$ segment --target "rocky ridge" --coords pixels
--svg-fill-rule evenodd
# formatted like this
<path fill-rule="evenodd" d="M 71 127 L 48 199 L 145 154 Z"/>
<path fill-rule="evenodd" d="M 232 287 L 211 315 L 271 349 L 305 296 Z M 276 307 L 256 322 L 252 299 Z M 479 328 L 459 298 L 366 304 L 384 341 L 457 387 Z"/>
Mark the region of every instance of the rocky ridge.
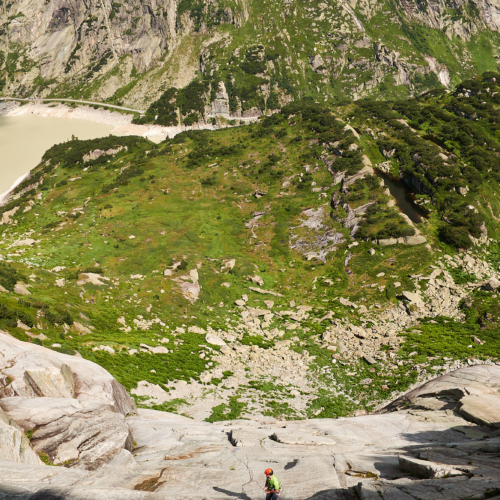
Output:
<path fill-rule="evenodd" d="M 349 5 L 343 2 L 322 2 L 309 6 L 283 3 L 277 9 L 248 0 L 240 2 L 196 0 L 192 2 L 154 1 L 145 4 L 135 1 L 126 5 L 116 2 L 95 3 L 52 1 L 46 4 L 40 0 L 29 4 L 15 1 L 5 5 L 0 12 L 0 87 L 7 96 L 91 97 L 96 100 L 146 107 L 169 87 L 185 88 L 199 72 L 212 83 L 205 97 L 204 121 L 215 117 L 230 118 L 260 115 L 267 106 L 259 101 L 267 101 L 271 110 L 277 95 L 282 105 L 293 98 L 313 92 L 326 99 L 345 96 L 359 98 L 391 91 L 410 95 L 441 84 L 447 87 L 458 77 L 472 76 L 482 59 L 492 71 L 496 64 L 499 24 L 495 2 L 466 5 L 408 1 L 388 9 L 382 2 L 365 0 Z M 241 65 L 244 73 L 259 80 L 244 86 L 244 92 L 253 94 L 247 106 L 242 95 L 232 95 L 229 88 L 235 81 L 234 77 L 222 78 L 217 73 Z M 306 28 L 309 41 L 305 45 L 298 35 Z M 477 54 L 477 41 L 485 36 L 489 42 L 481 42 L 481 55 Z M 260 65 L 247 67 L 245 53 L 251 52 L 250 62 Z M 395 38 L 383 28 L 388 25 L 398 34 Z"/>
<path fill-rule="evenodd" d="M 479 366 L 464 368 L 433 380 L 388 405 L 378 414 L 349 418 L 278 422 L 272 419 L 229 421 L 211 424 L 168 413 L 142 409 L 138 410 L 123 396 L 121 409 L 109 402 L 116 396 L 108 389 L 119 385 L 101 368 L 89 362 L 24 343 L 0 334 L 0 373 L 10 372 L 11 384 L 22 387 L 31 369 L 66 373 L 49 388 L 38 382 L 39 393 L 30 397 L 15 395 L 0 398 L 0 431 L 5 438 L 0 441 L 2 449 L 0 493 L 4 499 L 56 499 L 110 498 L 137 499 L 176 498 L 181 495 L 191 498 L 254 498 L 262 495 L 261 471 L 271 465 L 283 484 L 283 493 L 286 497 L 348 500 L 381 498 L 387 500 L 394 498 L 432 500 L 438 493 L 443 500 L 493 498 L 500 487 L 498 454 L 499 442 L 500 367 L 496 366 Z M 71 372 L 76 381 L 74 397 L 68 397 L 66 380 Z M 53 397 L 54 387 L 59 387 L 61 394 Z M 102 392 L 96 389 L 104 383 Z"/>

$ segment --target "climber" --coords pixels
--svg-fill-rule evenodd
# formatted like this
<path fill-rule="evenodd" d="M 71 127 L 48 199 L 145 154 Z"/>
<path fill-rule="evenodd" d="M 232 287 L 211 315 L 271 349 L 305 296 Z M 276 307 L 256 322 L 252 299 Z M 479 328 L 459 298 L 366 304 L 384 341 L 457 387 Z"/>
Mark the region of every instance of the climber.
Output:
<path fill-rule="evenodd" d="M 280 482 L 278 478 L 274 474 L 272 469 L 265 469 L 266 481 L 265 489 L 266 493 L 266 500 L 278 500 L 280 489 Z"/>

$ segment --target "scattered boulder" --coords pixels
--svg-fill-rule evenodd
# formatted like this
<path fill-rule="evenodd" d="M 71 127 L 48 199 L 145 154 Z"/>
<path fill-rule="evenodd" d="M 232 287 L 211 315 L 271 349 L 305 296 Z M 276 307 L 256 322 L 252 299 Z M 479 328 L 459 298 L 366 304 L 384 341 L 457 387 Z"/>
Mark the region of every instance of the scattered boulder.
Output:
<path fill-rule="evenodd" d="M 217 336 L 211 333 L 208 333 L 205 338 L 206 342 L 209 342 L 207 343 L 219 346 L 225 346 L 226 344 L 226 342 L 224 340 Z"/>
<path fill-rule="evenodd" d="M 363 358 L 368 364 L 372 365 L 377 363 L 376 360 L 372 357 L 368 355 L 364 355 Z"/>
<path fill-rule="evenodd" d="M 92 348 L 93 351 L 104 351 L 109 353 L 110 354 L 115 354 L 115 350 L 112 347 L 104 345 L 100 345 Z"/>
<path fill-rule="evenodd" d="M 110 278 L 94 273 L 83 273 L 78 275 L 77 285 L 82 286 L 89 283 L 93 285 L 100 286 L 107 284 L 100 280 L 110 281 Z"/>
<path fill-rule="evenodd" d="M 19 281 L 15 284 L 14 288 L 14 292 L 21 295 L 31 295 L 31 292 L 27 289 L 27 285 L 24 283 L 20 281 Z"/>
<path fill-rule="evenodd" d="M 249 276 L 248 279 L 254 283 L 260 286 L 262 286 L 264 285 L 264 281 L 261 277 L 257 275 L 252 275 L 254 276 Z"/>
<path fill-rule="evenodd" d="M 249 287 L 249 290 L 259 293 L 264 294 L 268 294 L 273 296 L 282 297 L 283 297 L 283 295 L 277 292 L 265 290 L 259 288 L 253 287 Z"/>
<path fill-rule="evenodd" d="M 27 238 L 25 239 L 15 241 L 12 245 L 13 247 L 20 246 L 32 246 L 37 241 L 31 238 Z"/>
<path fill-rule="evenodd" d="M 189 327 L 188 328 L 188 332 L 200 334 L 205 334 L 206 332 L 206 330 L 201 327 L 195 326 L 197 325 L 193 325 Z"/>
<path fill-rule="evenodd" d="M 358 306 L 354 303 L 350 301 L 349 300 L 342 297 L 340 297 L 339 300 L 339 302 L 343 305 L 347 307 L 355 308 L 355 310 Z"/>
<path fill-rule="evenodd" d="M 403 298 L 407 300 L 411 305 L 415 305 L 418 307 L 423 307 L 424 303 L 422 299 L 418 293 L 411 292 L 407 291 L 403 291 L 402 294 Z"/>
<path fill-rule="evenodd" d="M 194 303 L 198 299 L 201 288 L 199 283 L 180 282 L 180 286 L 183 296 L 192 303 Z"/>
<path fill-rule="evenodd" d="M 500 286 L 500 281 L 499 281 L 495 278 L 491 278 L 489 279 L 484 281 L 478 284 L 482 290 L 487 291 L 493 291 L 497 290 Z"/>
<path fill-rule="evenodd" d="M 223 260 L 223 263 L 221 267 L 221 272 L 223 273 L 227 273 L 234 268 L 236 261 L 235 259 L 225 259 L 227 260 Z"/>
<path fill-rule="evenodd" d="M 90 334 L 91 332 L 91 330 L 86 326 L 78 322 L 74 321 L 72 327 L 73 325 L 73 329 L 78 333 L 78 335 Z"/>

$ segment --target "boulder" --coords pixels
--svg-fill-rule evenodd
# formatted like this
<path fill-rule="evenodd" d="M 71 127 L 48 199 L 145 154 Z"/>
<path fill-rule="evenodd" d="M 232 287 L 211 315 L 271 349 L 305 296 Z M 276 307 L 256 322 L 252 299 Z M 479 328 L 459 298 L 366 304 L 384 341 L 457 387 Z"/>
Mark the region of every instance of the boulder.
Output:
<path fill-rule="evenodd" d="M 91 285 L 101 286 L 107 284 L 102 281 L 102 280 L 106 280 L 107 281 L 111 280 L 107 277 L 99 275 L 101 274 L 91 273 L 81 273 L 78 277 L 77 285 L 82 286 L 88 283 L 93 284 Z"/>
<path fill-rule="evenodd" d="M 266 290 L 254 287 L 249 287 L 249 290 L 259 293 L 264 294 L 268 294 L 273 296 L 282 297 L 283 297 L 283 295 L 277 292 Z"/>
<path fill-rule="evenodd" d="M 375 359 L 372 357 L 368 355 L 364 355 L 363 357 L 366 362 L 371 365 L 375 364 L 377 363 Z"/>
<path fill-rule="evenodd" d="M 14 247 L 19 246 L 32 246 L 35 242 L 36 244 L 36 240 L 29 238 L 25 238 L 27 239 L 18 240 L 14 242 L 12 246 Z"/>
<path fill-rule="evenodd" d="M 76 331 L 78 334 L 79 335 L 90 334 L 91 332 L 91 330 L 89 328 L 82 324 L 76 321 L 74 321 L 72 326 Z"/>
<path fill-rule="evenodd" d="M 357 308 L 358 306 L 354 303 L 350 301 L 349 300 L 342 297 L 340 297 L 339 300 L 339 302 L 343 305 L 347 307 Z"/>
<path fill-rule="evenodd" d="M 14 292 L 21 295 L 31 295 L 31 293 L 28 289 L 26 284 L 20 281 L 19 281 L 15 284 L 14 288 Z"/>
<path fill-rule="evenodd" d="M 402 237 L 398 238 L 398 243 L 408 245 L 414 245 L 423 244 L 427 242 L 426 238 L 422 235 L 413 235 L 415 236 L 410 236 Z"/>
<path fill-rule="evenodd" d="M 235 259 L 224 259 L 221 268 L 221 272 L 223 273 L 227 273 L 234 268 L 236 261 Z"/>
<path fill-rule="evenodd" d="M 59 369 L 54 366 L 49 366 L 42 368 L 27 369 L 24 374 L 24 380 L 26 384 L 32 391 L 35 396 L 39 397 L 74 398 L 75 383 L 71 369 L 68 365 L 65 364 Z"/>
<path fill-rule="evenodd" d="M 264 285 L 264 281 L 261 277 L 257 275 L 252 275 L 254 276 L 249 276 L 248 279 L 254 283 L 260 286 L 262 286 Z"/>
<path fill-rule="evenodd" d="M 378 245 L 383 246 L 389 246 L 394 245 L 398 243 L 398 240 L 395 238 L 389 238 L 385 239 L 381 239 L 377 240 Z"/>
<path fill-rule="evenodd" d="M 252 317 L 256 317 L 265 316 L 269 314 L 272 314 L 271 311 L 265 309 L 261 309 L 251 308 L 250 307 L 247 309 L 250 316 Z"/>
<path fill-rule="evenodd" d="M 487 280 L 480 283 L 480 286 L 482 290 L 487 291 L 493 291 L 497 290 L 500 286 L 500 282 L 496 279 L 495 278 L 491 278 Z"/>
<path fill-rule="evenodd" d="M 188 332 L 200 334 L 205 334 L 206 332 L 206 330 L 202 328 L 195 325 L 188 327 Z"/>
<path fill-rule="evenodd" d="M 422 299 L 418 293 L 411 292 L 407 291 L 403 291 L 402 294 L 403 298 L 407 300 L 410 304 L 415 305 L 418 307 L 423 307 L 424 303 L 423 303 Z"/>
<path fill-rule="evenodd" d="M 208 333 L 205 338 L 206 342 L 213 345 L 221 346 L 225 346 L 226 344 L 226 342 L 222 339 L 214 334 Z"/>

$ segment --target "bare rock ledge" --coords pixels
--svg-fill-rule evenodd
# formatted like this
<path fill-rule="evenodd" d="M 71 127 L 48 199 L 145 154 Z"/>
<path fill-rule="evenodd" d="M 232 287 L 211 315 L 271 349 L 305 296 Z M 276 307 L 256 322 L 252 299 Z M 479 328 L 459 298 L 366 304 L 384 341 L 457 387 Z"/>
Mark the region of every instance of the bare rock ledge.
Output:
<path fill-rule="evenodd" d="M 164 412 L 136 408 L 126 391 L 107 371 L 91 362 L 20 341 L 0 332 L 0 500 L 99 500 L 250 499 L 263 498 L 264 469 L 272 467 L 282 483 L 284 498 L 298 500 L 434 500 L 491 499 L 500 488 L 500 439 L 499 435 L 500 365 L 482 365 L 464 368 L 432 380 L 389 404 L 377 414 L 346 418 L 278 422 L 264 419 L 216 422 L 212 424 Z"/>

